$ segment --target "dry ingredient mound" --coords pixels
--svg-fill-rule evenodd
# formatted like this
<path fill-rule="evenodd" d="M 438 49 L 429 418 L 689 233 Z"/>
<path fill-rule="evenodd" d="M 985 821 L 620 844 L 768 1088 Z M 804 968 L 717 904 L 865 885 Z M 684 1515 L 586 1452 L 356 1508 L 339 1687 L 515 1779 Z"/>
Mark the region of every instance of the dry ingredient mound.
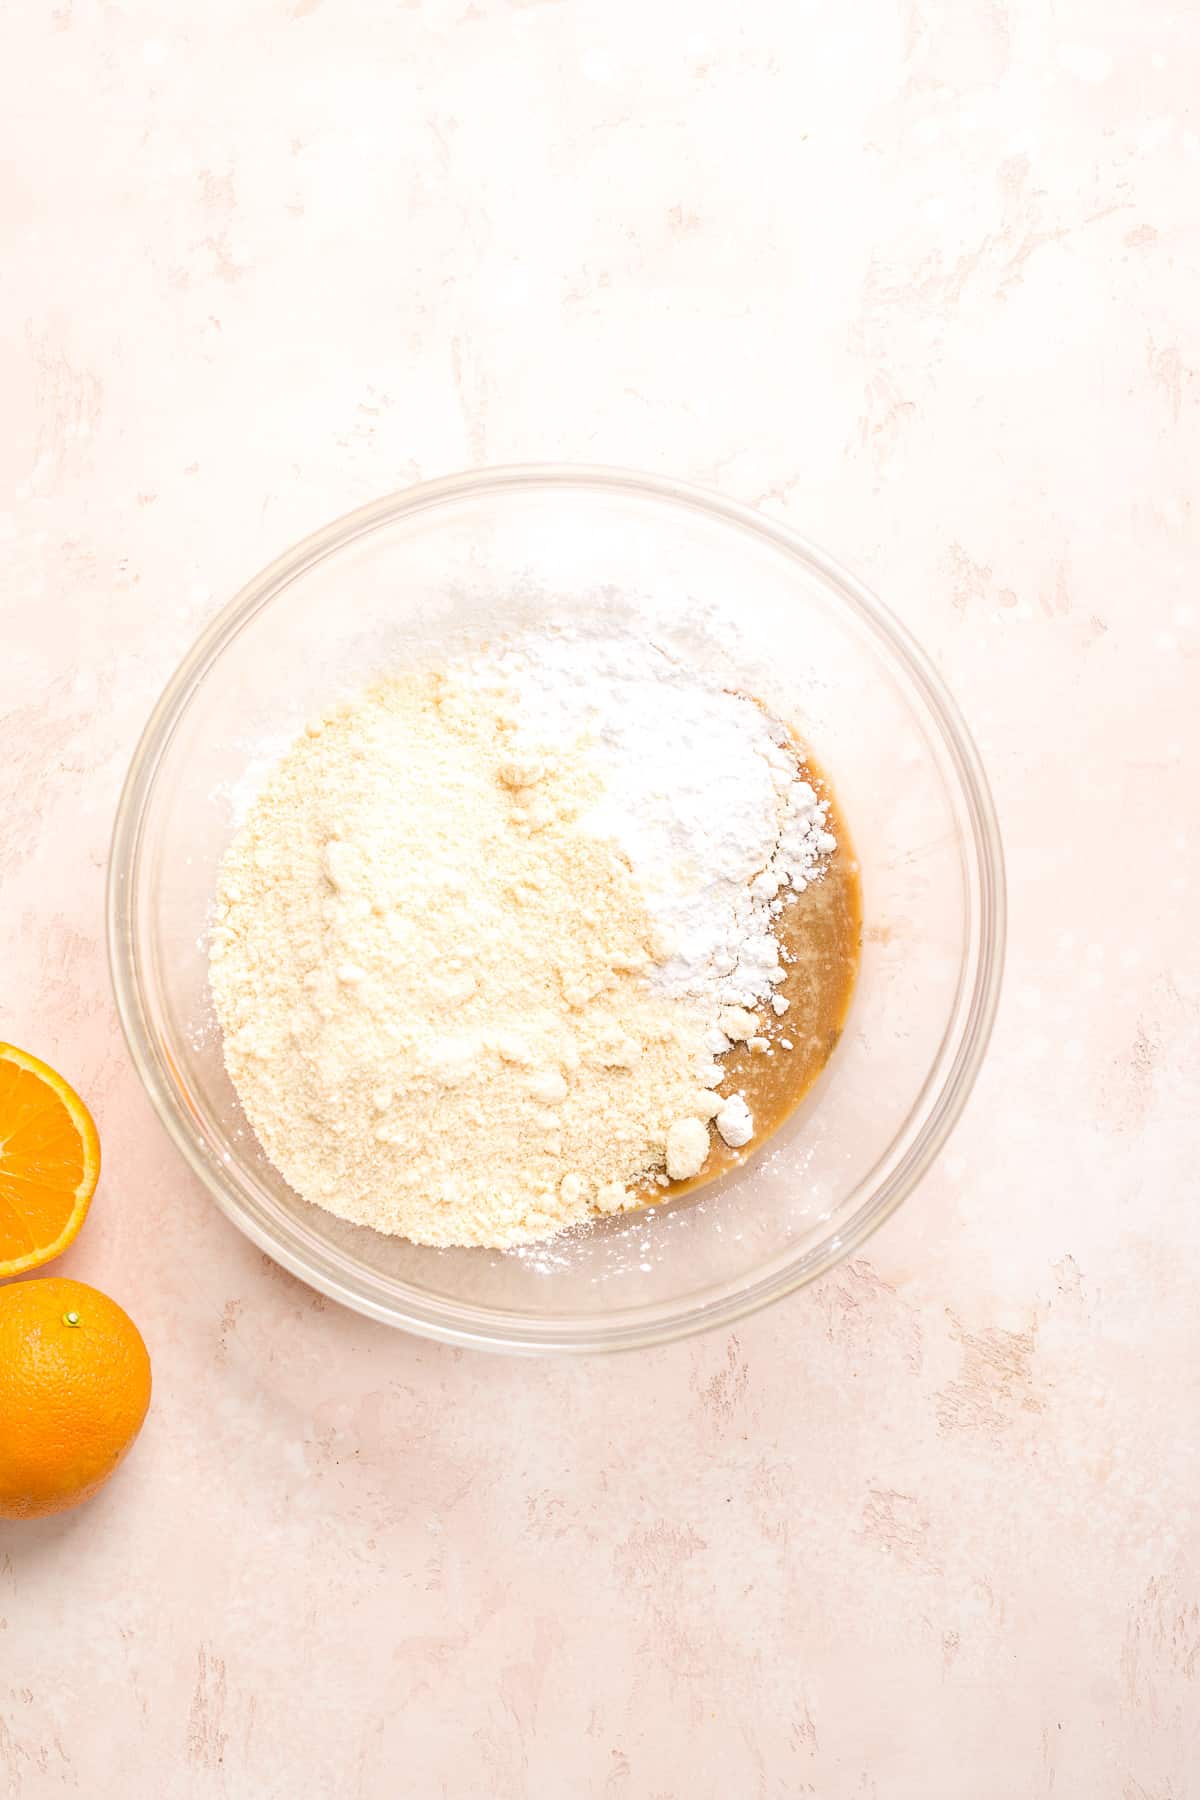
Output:
<path fill-rule="evenodd" d="M 627 636 L 585 639 L 568 632 L 538 634 L 507 650 L 432 672 L 395 677 L 311 725 L 261 791 L 223 861 L 209 968 L 228 1072 L 266 1153 L 300 1195 L 345 1218 L 425 1244 L 505 1247 L 543 1239 L 574 1223 L 636 1204 L 639 1186 L 697 1175 L 708 1155 L 710 1121 L 731 1146 L 749 1142 L 754 1121 L 741 1095 L 721 1093 L 723 1052 L 760 1029 L 754 1013 L 783 974 L 771 925 L 789 890 L 817 877 L 830 848 L 824 805 L 803 781 L 785 734 L 751 701 L 679 670 L 650 645 Z"/>
<path fill-rule="evenodd" d="M 463 695 L 433 675 L 394 680 L 309 728 L 260 796 L 225 859 L 211 949 L 211 980 L 230 1076 L 266 1153 L 299 1193 L 344 1217 L 430 1245 L 507 1245 L 536 1240 L 589 1215 L 629 1205 L 632 1184 L 662 1168 L 669 1127 L 708 1104 L 703 1015 L 653 990 L 645 977 L 655 954 L 654 929 L 632 871 L 608 844 L 577 829 L 579 812 L 597 797 L 598 780 L 578 753 L 535 762 L 512 755 L 513 728 L 492 699 Z"/>
<path fill-rule="evenodd" d="M 639 877 L 658 928 L 664 957 L 654 976 L 657 986 L 699 1000 L 712 1013 L 717 1006 L 752 1008 L 767 999 L 782 975 L 773 922 L 783 908 L 781 893 L 800 892 L 820 874 L 837 841 L 826 829 L 827 805 L 799 774 L 796 748 L 783 726 L 752 699 L 670 656 L 663 648 L 637 635 L 563 630 L 531 634 L 460 669 L 458 680 L 486 691 L 501 685 L 515 700 L 518 745 L 585 745 L 602 787 L 584 819 L 587 830 L 616 842 Z"/>

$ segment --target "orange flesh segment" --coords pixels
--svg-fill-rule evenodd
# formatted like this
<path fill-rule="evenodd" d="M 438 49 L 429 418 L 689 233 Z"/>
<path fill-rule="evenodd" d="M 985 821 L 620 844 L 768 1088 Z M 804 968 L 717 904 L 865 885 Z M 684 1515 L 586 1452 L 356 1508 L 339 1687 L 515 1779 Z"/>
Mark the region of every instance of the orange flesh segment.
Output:
<path fill-rule="evenodd" d="M 37 1264 L 71 1240 L 94 1190 L 98 1169 L 98 1146 L 87 1114 L 80 1120 L 54 1083 L 61 1078 L 8 1046 L 0 1046 L 0 1276 Z"/>

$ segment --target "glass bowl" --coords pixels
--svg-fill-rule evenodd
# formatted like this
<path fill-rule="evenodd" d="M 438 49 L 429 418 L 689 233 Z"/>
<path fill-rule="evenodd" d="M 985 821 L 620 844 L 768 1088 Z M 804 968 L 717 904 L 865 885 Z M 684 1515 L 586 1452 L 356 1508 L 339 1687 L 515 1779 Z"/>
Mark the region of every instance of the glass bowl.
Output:
<path fill-rule="evenodd" d="M 379 1320 L 458 1344 L 529 1353 L 646 1346 L 737 1319 L 811 1280 L 858 1246 L 909 1194 L 944 1142 L 974 1082 L 993 1022 L 1002 967 L 1004 900 L 1001 843 L 984 773 L 954 702 L 909 634 L 861 584 L 798 535 L 746 508 L 677 482 L 603 469 L 536 467 L 474 472 L 422 485 L 368 506 L 318 531 L 257 576 L 218 616 L 169 682 L 136 751 L 116 816 L 107 899 L 110 953 L 119 1010 L 134 1062 L 169 1133 L 229 1217 L 268 1254 L 322 1292 Z M 434 660 L 541 621 L 585 621 L 598 615 L 625 621 L 704 668 L 727 670 L 802 734 L 831 778 L 862 866 L 865 924 L 861 972 L 847 1028 L 823 1076 L 783 1128 L 742 1169 L 679 1201 L 605 1220 L 539 1247 L 507 1252 L 426 1249 L 352 1225 L 300 1200 L 263 1156 L 226 1076 L 207 984 L 207 934 L 219 860 L 259 781 L 311 716 L 382 671 Z"/>

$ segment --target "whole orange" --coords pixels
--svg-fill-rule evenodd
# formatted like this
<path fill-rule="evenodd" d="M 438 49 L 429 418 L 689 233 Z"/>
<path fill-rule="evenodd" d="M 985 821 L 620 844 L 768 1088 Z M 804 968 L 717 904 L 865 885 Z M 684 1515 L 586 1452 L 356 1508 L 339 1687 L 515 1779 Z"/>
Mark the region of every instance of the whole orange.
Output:
<path fill-rule="evenodd" d="M 150 1359 L 139 1331 L 119 1305 L 89 1285 L 62 1278 L 43 1278 L 0 1287 L 0 1518 L 29 1518 L 66 1510 L 89 1498 L 113 1473 L 139 1432 L 148 1408 L 151 1389 Z"/>

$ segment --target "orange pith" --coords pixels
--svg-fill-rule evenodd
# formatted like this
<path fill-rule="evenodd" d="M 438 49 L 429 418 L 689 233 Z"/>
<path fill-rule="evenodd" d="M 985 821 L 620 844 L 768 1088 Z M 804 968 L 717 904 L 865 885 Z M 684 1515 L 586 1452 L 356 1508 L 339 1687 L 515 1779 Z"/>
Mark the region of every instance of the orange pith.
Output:
<path fill-rule="evenodd" d="M 57 1073 L 35 1057 L 11 1045 L 0 1042 L 0 1279 L 36 1268 L 63 1252 L 75 1237 L 85 1217 L 98 1180 L 100 1165 L 99 1141 L 89 1112 L 73 1089 Z"/>

